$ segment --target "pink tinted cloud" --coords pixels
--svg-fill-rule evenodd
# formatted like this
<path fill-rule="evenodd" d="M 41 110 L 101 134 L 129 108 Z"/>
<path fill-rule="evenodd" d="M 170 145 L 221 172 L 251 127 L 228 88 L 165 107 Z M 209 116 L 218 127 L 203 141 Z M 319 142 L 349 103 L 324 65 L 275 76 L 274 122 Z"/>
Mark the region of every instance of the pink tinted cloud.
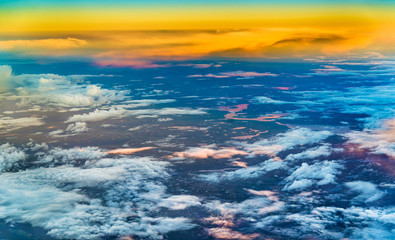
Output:
<path fill-rule="evenodd" d="M 279 75 L 267 72 L 263 73 L 253 72 L 235 71 L 236 72 L 229 72 L 221 73 L 222 75 L 230 77 L 258 77 L 269 76 L 274 77 Z"/>
<path fill-rule="evenodd" d="M 225 117 L 227 119 L 240 120 L 253 121 L 257 121 L 264 122 L 273 121 L 278 118 L 280 118 L 287 115 L 288 114 L 268 114 L 268 115 L 255 118 L 239 118 L 237 114 L 232 112 L 233 113 L 226 114 Z"/>
<path fill-rule="evenodd" d="M 284 91 L 294 89 L 294 87 L 273 87 L 273 89 L 282 90 L 286 90 Z"/>
<path fill-rule="evenodd" d="M 250 151 L 254 154 L 259 155 L 264 155 L 275 156 L 276 154 L 284 149 L 284 145 L 280 145 L 276 144 L 278 145 L 271 145 L 267 146 L 255 145 L 250 146 L 248 149 Z"/>
<path fill-rule="evenodd" d="M 222 106 L 219 110 L 222 111 L 235 112 L 239 112 L 248 108 L 248 104 L 239 104 L 239 105 L 227 107 Z"/>
<path fill-rule="evenodd" d="M 269 131 L 262 131 L 264 132 L 259 132 L 254 135 L 248 135 L 240 136 L 232 137 L 232 139 L 236 139 L 241 140 L 251 139 L 255 137 L 257 137 L 261 134 L 263 133 L 267 133 Z"/>
<path fill-rule="evenodd" d="M 264 207 L 259 210 L 259 214 L 265 214 L 273 212 L 276 212 L 282 210 L 284 208 L 285 204 L 284 202 L 279 201 L 277 202 L 276 202 L 271 205 Z"/>
<path fill-rule="evenodd" d="M 95 64 L 101 67 L 128 67 L 136 69 L 159 68 L 164 67 L 168 67 L 171 65 L 167 64 L 157 64 L 150 61 L 139 60 L 131 59 L 99 59 L 95 61 Z"/>
<path fill-rule="evenodd" d="M 123 155 L 130 154 L 135 154 L 133 153 L 149 150 L 154 149 L 154 147 L 143 147 L 141 148 L 121 148 L 108 151 L 105 153 L 112 154 L 119 154 Z"/>
<path fill-rule="evenodd" d="M 381 168 L 391 175 L 395 177 L 395 151 L 394 147 L 395 141 L 395 119 L 390 119 L 385 121 L 380 129 L 374 130 L 355 131 L 345 134 L 349 139 L 345 147 L 346 153 L 362 158 L 366 158 L 367 156 L 370 161 L 375 163 L 375 165 Z"/>
<path fill-rule="evenodd" d="M 204 75 L 204 77 L 215 78 L 228 78 L 230 77 L 226 75 L 216 74 L 210 74 L 212 73 Z"/>
<path fill-rule="evenodd" d="M 216 159 L 231 158 L 236 155 L 248 155 L 248 153 L 244 151 L 238 150 L 235 148 L 231 147 L 216 149 L 212 148 L 216 146 L 208 146 L 204 147 L 200 147 L 190 148 L 188 150 L 181 152 L 176 152 L 171 156 L 174 157 L 187 158 L 204 159 L 211 158 L 209 157 Z"/>
<path fill-rule="evenodd" d="M 336 66 L 328 65 L 322 65 L 323 68 L 319 69 L 313 69 L 314 72 L 320 74 L 326 74 L 336 72 L 344 72 L 345 70 L 340 68 Z"/>
<path fill-rule="evenodd" d="M 219 111 L 228 111 L 229 113 L 224 116 L 227 119 L 238 120 L 257 121 L 265 122 L 268 121 L 273 121 L 278 118 L 280 118 L 284 116 L 285 116 L 289 115 L 285 113 L 275 114 L 268 114 L 265 116 L 263 116 L 255 118 L 239 118 L 237 113 L 247 109 L 248 108 L 248 104 L 239 104 L 239 105 L 227 107 L 220 107 Z"/>
<path fill-rule="evenodd" d="M 252 234 L 244 234 L 237 231 L 233 231 L 232 229 L 224 227 L 220 228 L 212 228 L 208 229 L 208 234 L 216 239 L 222 239 L 231 240 L 235 239 L 240 240 L 249 240 L 257 238 L 261 235 L 256 233 Z"/>
<path fill-rule="evenodd" d="M 186 77 L 190 78 L 193 78 L 204 77 L 204 75 L 199 74 L 195 74 L 193 75 L 189 75 Z"/>
<path fill-rule="evenodd" d="M 238 161 L 234 161 L 230 164 L 233 166 L 241 167 L 244 168 L 248 168 L 247 163 L 247 162 Z"/>
<path fill-rule="evenodd" d="M 235 227 L 236 225 L 234 222 L 234 215 L 230 214 L 226 214 L 225 216 L 211 216 L 207 218 L 206 218 L 203 220 L 211 224 L 224 227 Z"/>
<path fill-rule="evenodd" d="M 265 196 L 270 200 L 274 201 L 278 201 L 279 199 L 276 192 L 271 191 L 267 190 L 264 190 L 258 191 L 250 189 L 247 189 L 248 192 L 255 195 L 261 196 Z"/>

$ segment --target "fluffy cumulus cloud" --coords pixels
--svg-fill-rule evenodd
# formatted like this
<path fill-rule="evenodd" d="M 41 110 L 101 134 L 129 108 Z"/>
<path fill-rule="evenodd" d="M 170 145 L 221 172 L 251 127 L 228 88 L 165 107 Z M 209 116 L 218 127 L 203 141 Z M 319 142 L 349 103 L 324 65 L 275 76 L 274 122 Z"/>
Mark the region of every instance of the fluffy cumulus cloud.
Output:
<path fill-rule="evenodd" d="M 331 131 L 324 130 L 320 131 L 316 131 L 306 128 L 296 128 L 284 133 L 281 133 L 270 139 L 265 139 L 257 141 L 251 144 L 241 144 L 245 149 L 257 155 L 275 155 L 280 152 L 291 149 L 297 146 L 314 144 L 318 143 L 332 135 Z"/>
<path fill-rule="evenodd" d="M 23 162 L 25 160 L 26 160 L 27 156 L 24 152 L 11 145 L 7 143 L 7 144 L 0 145 L 0 172 L 10 170 L 13 168 L 17 169 Z"/>
<path fill-rule="evenodd" d="M 289 154 L 285 159 L 286 160 L 308 159 L 313 159 L 319 157 L 328 157 L 333 151 L 333 149 L 330 144 L 322 144 L 324 145 L 308 149 L 302 152 L 293 154 Z M 341 149 L 337 150 L 335 151 L 340 151 Z"/>
<path fill-rule="evenodd" d="M 325 144 L 317 147 L 309 148 L 312 145 L 320 143 L 333 134 L 327 130 L 320 131 L 316 131 L 306 128 L 295 128 L 284 133 L 280 133 L 271 138 L 261 140 L 251 143 L 233 142 L 239 149 L 232 149 L 232 155 L 225 157 L 230 157 L 234 155 L 239 155 L 247 158 L 252 158 L 258 155 L 266 155 L 271 156 L 271 158 L 260 162 L 261 163 L 244 168 L 231 171 L 206 174 L 200 176 L 203 180 L 216 182 L 224 180 L 256 178 L 274 170 L 283 169 L 288 169 L 288 162 L 283 160 L 276 155 L 282 152 L 297 147 L 307 147 L 307 149 L 303 152 L 295 154 L 290 154 L 284 159 L 289 160 L 294 160 L 302 158 L 313 158 L 321 156 L 329 156 L 331 152 L 329 145 Z M 182 152 L 182 157 L 187 153 L 206 153 L 207 149 L 198 148 L 194 148 L 189 152 Z M 211 151 L 212 154 L 217 153 L 218 150 L 214 151 Z"/>
<path fill-rule="evenodd" d="M 77 133 L 86 132 L 88 130 L 87 125 L 85 122 L 76 122 L 76 123 L 68 125 L 66 129 L 66 131 L 68 131 L 72 133 Z"/>
<path fill-rule="evenodd" d="M 210 214 L 210 217 L 204 219 L 205 222 L 210 224 L 212 226 L 208 230 L 208 234 L 216 238 L 223 239 L 253 239 L 263 237 L 257 233 L 256 234 L 257 222 L 264 221 L 264 219 L 271 218 L 270 214 L 278 214 L 286 209 L 286 204 L 278 199 L 275 192 L 263 190 L 264 191 L 254 191 L 248 190 L 256 196 L 240 202 L 222 202 L 218 200 L 206 202 L 204 206 Z M 247 232 L 246 229 L 250 229 Z"/>
<path fill-rule="evenodd" d="M 304 163 L 298 168 L 293 171 L 290 176 L 284 179 L 287 183 L 283 190 L 302 190 L 306 188 L 310 187 L 314 185 L 324 185 L 332 183 L 335 183 L 336 175 L 338 175 L 343 167 L 342 165 L 334 161 L 325 161 L 321 162 L 318 162 L 314 164 L 309 165 L 308 163 Z"/>
<path fill-rule="evenodd" d="M 171 120 L 166 116 L 177 115 L 197 115 L 206 114 L 206 110 L 200 108 L 196 109 L 179 107 L 175 108 L 164 107 L 162 108 L 145 108 L 151 105 L 173 103 L 175 99 L 147 99 L 131 100 L 129 94 L 130 90 L 112 89 L 103 88 L 101 85 L 90 84 L 86 78 L 100 77 L 104 78 L 117 77 L 110 75 L 68 75 L 66 76 L 54 74 L 25 74 L 17 75 L 13 74 L 10 66 L 4 65 L 0 67 L 0 74 L 2 86 L 12 89 L 4 96 L 3 113 L 10 116 L 0 115 L 0 132 L 7 132 L 27 127 L 40 126 L 45 124 L 44 119 L 49 116 L 43 114 L 46 112 L 59 112 L 65 115 L 65 122 L 70 124 L 64 129 L 55 129 L 48 134 L 53 137 L 68 137 L 83 133 L 88 131 L 87 122 L 93 122 L 128 117 L 133 116 L 137 118 L 153 117 L 156 118 L 163 116 L 159 121 L 166 121 Z M 80 112 L 71 116 L 66 113 L 75 111 Z M 6 108 L 11 105 L 16 106 L 11 109 Z M 18 114 L 18 118 L 13 116 Z"/>
<path fill-rule="evenodd" d="M 353 198 L 353 201 L 373 202 L 381 198 L 384 194 L 383 192 L 379 190 L 375 184 L 369 182 L 363 181 L 352 181 L 354 182 L 349 182 L 345 183 L 345 186 L 349 188 L 352 191 L 357 193 L 358 195 L 357 196 Z"/>
<path fill-rule="evenodd" d="M 97 147 L 88 147 L 80 148 L 78 147 L 65 149 L 57 147 L 51 149 L 43 148 L 45 149 L 38 148 L 38 150 L 35 154 L 39 163 L 49 163 L 52 165 L 66 164 L 71 165 L 77 165 L 83 163 L 89 163 L 90 161 L 99 159 L 107 155 L 106 153 Z"/>
<path fill-rule="evenodd" d="M 69 124 L 65 130 L 60 129 L 49 132 L 49 135 L 53 137 L 67 137 L 72 136 L 88 131 L 88 128 L 86 123 L 84 122 L 75 122 L 77 123 L 73 123 Z"/>
<path fill-rule="evenodd" d="M 13 75 L 11 67 L 7 66 L 2 66 L 0 69 L 0 75 L 4 84 L 17 90 L 16 95 L 8 97 L 10 98 L 8 99 L 19 100 L 21 105 L 42 104 L 51 105 L 59 107 L 75 107 L 100 105 L 114 101 L 125 100 L 128 91 L 104 89 L 100 86 L 87 84 L 83 83 L 84 78 L 95 77 L 94 75 L 76 75 L 64 76 L 53 74 L 31 74 Z"/>
<path fill-rule="evenodd" d="M 51 149 L 47 151 L 45 146 L 30 143 L 25 146 L 27 150 L 39 149 L 29 157 L 37 158 L 33 168 L 26 166 L 15 172 L 4 172 L 0 175 L 0 179 L 3 184 L 0 188 L 0 218 L 15 222 L 24 222 L 46 229 L 51 236 L 64 239 L 97 239 L 103 236 L 136 236 L 158 239 L 164 234 L 170 231 L 190 229 L 195 226 L 186 218 L 180 217 L 161 217 L 154 214 L 160 206 L 176 210 L 199 204 L 199 199 L 193 196 L 181 195 L 173 196 L 166 194 L 165 180 L 170 176 L 167 169 L 168 164 L 147 158 L 108 158 L 102 150 L 95 147 L 67 149 Z M 2 170 L 18 167 L 18 163 L 28 157 L 25 152 L 6 143 L 0 147 L 0 154 L 2 161 Z M 96 189 L 101 195 L 86 193 L 85 188 Z"/>
<path fill-rule="evenodd" d="M 247 216 L 253 216 L 257 217 L 268 213 L 267 211 L 261 211 L 263 208 L 264 210 L 269 206 L 274 203 L 265 197 L 255 197 L 239 202 L 222 202 L 218 201 L 218 200 L 206 203 L 204 206 L 214 213 L 224 216 L 230 217 L 239 214 Z"/>
<path fill-rule="evenodd" d="M 327 239 L 341 239 L 345 238 L 354 239 L 367 239 L 384 237 L 386 239 L 391 239 L 394 233 L 395 219 L 394 208 L 369 207 L 365 208 L 361 207 L 353 206 L 343 208 L 339 207 L 325 206 L 325 203 L 316 199 L 312 201 L 313 192 L 303 192 L 293 195 L 290 193 L 285 196 L 280 193 L 266 190 L 255 190 L 247 189 L 249 193 L 253 194 L 253 197 L 240 202 L 222 202 L 218 200 L 205 203 L 204 205 L 209 211 L 211 217 L 205 218 L 205 222 L 210 224 L 208 229 L 209 235 L 220 238 L 229 239 L 252 239 L 261 237 L 257 233 L 261 229 L 274 235 L 278 234 L 286 238 L 311 238 L 315 236 Z M 299 204 L 295 205 L 296 198 L 300 200 Z M 361 183 L 353 183 L 350 185 L 358 185 Z M 372 197 L 372 191 L 367 190 L 370 194 Z M 315 208 L 311 205 L 314 201 Z M 239 236 L 234 238 L 231 236 Z"/>
<path fill-rule="evenodd" d="M 298 221 L 305 226 L 309 226 L 311 230 L 319 232 L 322 234 L 326 234 L 330 239 L 335 239 L 336 235 L 340 238 L 348 237 L 351 239 L 392 239 L 395 233 L 394 231 L 395 223 L 395 210 L 393 207 L 385 208 L 377 208 L 373 207 L 365 208 L 352 206 L 348 208 L 330 207 L 318 207 L 312 210 L 310 214 L 302 215 L 298 215 L 290 216 L 289 219 L 297 220 Z M 343 223 L 346 225 L 344 230 L 340 233 L 335 233 L 334 231 L 338 223 Z"/>

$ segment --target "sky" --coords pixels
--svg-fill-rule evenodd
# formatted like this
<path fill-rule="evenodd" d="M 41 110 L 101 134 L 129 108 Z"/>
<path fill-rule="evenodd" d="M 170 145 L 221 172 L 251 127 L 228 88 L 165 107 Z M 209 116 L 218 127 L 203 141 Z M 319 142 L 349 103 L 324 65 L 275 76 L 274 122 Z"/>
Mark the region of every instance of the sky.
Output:
<path fill-rule="evenodd" d="M 18 1 L 0 1 L 0 49 L 21 55 L 38 56 L 51 56 L 84 57 L 99 65 L 141 67 L 150 66 L 153 61 L 164 60 L 197 59 L 204 57 L 256 58 L 275 59 L 297 59 L 315 56 L 337 56 L 362 55 L 372 52 L 391 56 L 395 51 L 392 43 L 395 39 L 394 28 L 395 17 L 392 13 L 395 7 L 392 1 L 295 1 L 291 0 L 271 1 L 221 1 L 114 1 L 53 1 L 43 0 L 37 1 L 22 0 Z"/>

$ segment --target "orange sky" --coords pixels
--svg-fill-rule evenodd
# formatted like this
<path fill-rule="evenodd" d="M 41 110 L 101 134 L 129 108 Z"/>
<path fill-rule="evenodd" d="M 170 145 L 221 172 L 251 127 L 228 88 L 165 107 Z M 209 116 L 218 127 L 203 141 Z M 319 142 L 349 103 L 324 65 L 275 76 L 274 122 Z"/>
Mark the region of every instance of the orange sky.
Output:
<path fill-rule="evenodd" d="M 377 52 L 381 54 L 393 54 L 395 38 L 395 18 L 393 8 L 362 6 L 312 6 L 288 7 L 271 6 L 267 7 L 231 6 L 218 5 L 210 8 L 202 6 L 193 8 L 181 7 L 177 8 L 171 7 L 157 8 L 147 7 L 125 8 L 96 8 L 92 9 L 67 7 L 29 8 L 0 8 L 0 51 L 10 52 L 27 55 L 50 56 L 82 56 L 90 58 L 99 65 L 133 66 L 150 64 L 153 60 L 166 60 L 189 59 L 211 56 L 231 57 L 276 58 L 301 58 L 315 56 L 331 56 L 363 54 L 367 52 Z"/>

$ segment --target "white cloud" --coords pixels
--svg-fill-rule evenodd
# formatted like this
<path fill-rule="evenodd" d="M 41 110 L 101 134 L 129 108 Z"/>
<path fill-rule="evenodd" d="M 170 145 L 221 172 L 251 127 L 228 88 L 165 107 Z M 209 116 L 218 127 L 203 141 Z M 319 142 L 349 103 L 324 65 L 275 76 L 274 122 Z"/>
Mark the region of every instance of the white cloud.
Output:
<path fill-rule="evenodd" d="M 216 228 L 212 228 L 208 229 L 210 235 L 217 238 L 224 239 L 254 239 L 260 236 L 259 234 L 248 234 L 244 233 L 247 228 L 249 233 L 250 231 L 256 232 L 254 228 L 258 228 L 263 227 L 263 222 L 273 217 L 269 214 L 277 214 L 286 209 L 286 204 L 276 198 L 273 198 L 273 192 L 267 191 L 259 191 L 258 197 L 255 197 L 238 202 L 222 202 L 218 200 L 208 202 L 204 204 L 204 207 L 208 209 L 211 214 L 205 221 L 213 225 L 219 226 Z M 235 230 L 239 227 L 240 222 L 242 226 L 243 233 Z M 246 223 L 251 224 L 252 228 L 247 227 Z M 277 220 L 277 215 L 273 220 L 273 221 Z M 258 190 L 253 192 L 258 193 Z"/>
<path fill-rule="evenodd" d="M 70 189 L 74 184 L 74 188 L 87 187 L 92 187 L 97 186 L 97 184 L 103 183 L 114 180 L 121 180 L 126 176 L 127 172 L 125 168 L 117 166 L 113 166 L 105 168 L 97 167 L 82 168 L 78 168 L 70 166 L 61 166 L 57 167 L 45 167 L 28 170 L 21 171 L 17 173 L 9 174 L 5 175 L 10 181 L 17 182 L 20 184 L 26 183 L 33 182 L 37 184 L 44 185 L 49 181 L 51 185 L 59 187 L 67 184 Z"/>
<path fill-rule="evenodd" d="M 136 131 L 141 129 L 143 127 L 141 126 L 136 126 L 138 127 L 129 128 L 128 131 Z"/>
<path fill-rule="evenodd" d="M 7 132 L 15 130 L 22 128 L 32 127 L 44 125 L 44 123 L 41 118 L 35 117 L 23 117 L 19 118 L 5 117 L 1 117 L 0 120 L 0 132 Z"/>
<path fill-rule="evenodd" d="M 100 86 L 93 85 L 89 85 L 88 87 L 87 85 L 87 89 L 86 92 L 88 96 L 98 96 L 103 93 L 102 92 L 102 91 Z"/>
<path fill-rule="evenodd" d="M 182 210 L 188 207 L 193 206 L 197 206 L 201 205 L 200 199 L 198 197 L 189 195 L 174 195 L 164 199 L 160 202 L 158 206 L 163 207 L 165 207 L 174 210 Z"/>
<path fill-rule="evenodd" d="M 109 110 L 101 110 L 97 109 L 92 112 L 81 114 L 77 114 L 70 117 L 64 122 L 68 123 L 73 122 L 102 121 L 107 119 L 116 118 L 122 118 L 128 116 L 134 116 L 157 115 L 197 115 L 206 114 L 206 112 L 202 109 L 177 108 L 148 109 L 128 110 L 124 108 L 116 106 L 112 106 Z"/>
<path fill-rule="evenodd" d="M 262 96 L 258 96 L 260 97 L 256 97 L 253 99 L 259 103 L 264 104 L 287 104 L 288 102 L 277 100 L 272 99 L 268 97 Z"/>
<path fill-rule="evenodd" d="M 375 184 L 369 182 L 363 181 L 352 181 L 354 182 L 349 182 L 345 183 L 345 186 L 349 188 L 351 191 L 359 193 L 359 195 L 352 199 L 354 201 L 359 202 L 357 201 L 368 202 L 372 202 L 377 200 L 381 198 L 384 194 L 383 192 L 379 190 Z"/>
<path fill-rule="evenodd" d="M 59 130 L 55 130 L 48 133 L 49 136 L 56 137 L 60 137 L 69 136 L 67 135 L 61 135 L 65 132 L 61 129 L 57 129 Z"/>
<path fill-rule="evenodd" d="M 198 147 L 190 148 L 185 151 L 181 152 L 177 152 L 173 153 L 172 157 L 175 158 L 188 158 L 203 159 L 212 158 L 216 159 L 231 158 L 236 155 L 248 155 L 248 153 L 244 151 L 239 150 L 235 148 L 230 147 L 226 148 L 222 148 L 216 149 L 216 145 L 209 145 L 205 147 Z"/>
<path fill-rule="evenodd" d="M 160 118 L 159 117 L 158 122 L 166 122 L 171 121 L 174 119 L 170 118 Z"/>
<path fill-rule="evenodd" d="M 284 189 L 287 190 L 304 189 L 312 186 L 313 185 L 313 181 L 309 179 L 302 179 L 300 180 L 296 180 L 292 182 L 293 183 L 289 185 Z"/>
<path fill-rule="evenodd" d="M 79 133 L 88 131 L 87 124 L 84 122 L 78 122 L 74 123 L 73 125 L 73 123 L 67 126 L 66 131 L 68 131 L 72 133 Z"/>
<path fill-rule="evenodd" d="M 85 122 L 90 121 L 92 122 L 105 120 L 111 118 L 121 118 L 126 116 L 127 114 L 127 110 L 123 108 L 117 107 L 112 107 L 108 110 L 99 110 L 97 109 L 92 112 L 81 114 L 77 114 L 70 117 L 65 121 L 66 123 L 77 122 Z"/>
<path fill-rule="evenodd" d="M 239 146 L 238 151 L 242 151 L 242 155 L 246 155 L 247 158 L 251 158 L 257 155 L 268 155 L 274 157 L 256 165 L 250 166 L 247 168 L 240 169 L 233 171 L 222 172 L 200 175 L 201 180 L 218 182 L 223 180 L 244 179 L 256 178 L 271 171 L 279 169 L 287 169 L 287 162 L 282 161 L 280 158 L 276 157 L 277 154 L 283 151 L 291 149 L 297 146 L 300 147 L 306 145 L 316 144 L 332 135 L 332 133 L 328 131 L 316 131 L 306 128 L 295 128 L 284 133 L 280 133 L 271 138 L 260 140 L 253 143 L 232 142 Z M 322 154 L 325 149 L 313 148 L 304 153 L 304 156 Z M 193 148 L 191 153 L 203 151 L 201 148 Z M 289 159 L 295 157 L 291 155 Z M 297 154 L 296 157 L 300 157 Z"/>
<path fill-rule="evenodd" d="M 211 73 L 203 75 L 199 74 L 195 75 L 190 75 L 187 77 L 192 78 L 200 77 L 213 78 L 226 78 L 235 77 L 246 78 L 265 77 L 267 76 L 274 77 L 279 75 L 268 72 L 263 73 L 255 72 L 235 71 L 232 72 L 224 72 L 213 74 Z"/>
<path fill-rule="evenodd" d="M 314 164 L 309 165 L 308 163 L 304 163 L 298 168 L 293 171 L 290 176 L 284 179 L 287 183 L 283 190 L 302 190 L 316 184 L 317 185 L 324 185 L 332 183 L 336 183 L 335 182 L 336 175 L 340 173 L 340 169 L 344 167 L 338 163 L 334 161 L 325 161 L 321 162 L 318 162 Z"/>
<path fill-rule="evenodd" d="M 256 178 L 261 176 L 269 172 L 274 170 L 286 168 L 286 163 L 283 161 L 279 161 L 276 159 L 270 159 L 263 162 L 253 166 L 247 168 L 243 168 L 233 171 L 223 172 L 219 172 L 208 174 L 200 175 L 199 178 L 203 180 L 213 182 L 217 182 L 226 180 L 230 181 L 240 179 L 247 179 Z"/>
<path fill-rule="evenodd" d="M 307 110 L 306 106 L 313 110 L 327 114 L 329 109 L 334 109 L 336 112 L 352 114 L 364 114 L 368 115 L 358 119 L 364 123 L 364 127 L 370 129 L 380 127 L 383 119 L 392 118 L 395 113 L 393 106 L 395 103 L 395 91 L 394 82 L 382 80 L 380 85 L 376 86 L 367 86 L 349 87 L 344 90 L 306 91 L 295 91 L 289 92 L 299 99 L 293 102 L 297 105 L 299 105 L 303 108 L 300 110 Z"/>
<path fill-rule="evenodd" d="M 339 237 L 344 238 L 346 233 L 351 239 L 392 239 L 395 233 L 394 231 L 395 223 L 395 208 L 391 207 L 383 208 L 377 208 L 371 207 L 365 208 L 353 206 L 349 208 L 329 207 L 318 207 L 313 210 L 310 215 L 306 215 L 303 219 L 298 220 L 313 227 L 315 226 L 311 222 L 314 218 L 318 224 L 316 224 L 321 230 L 328 225 L 339 223 L 345 223 L 347 224 L 345 229 L 343 229 L 342 233 Z"/>
<path fill-rule="evenodd" d="M 93 160 L 97 160 L 107 155 L 107 154 L 100 149 L 96 147 L 90 147 L 80 148 L 76 147 L 68 149 L 58 148 L 52 148 L 45 152 L 38 152 L 34 155 L 38 156 L 37 161 L 41 163 L 49 163 L 57 165 L 59 164 L 76 165 L 81 165 L 81 163 L 89 162 Z M 46 150 L 48 149 L 43 149 Z"/>
<path fill-rule="evenodd" d="M 294 148 L 295 146 L 308 145 L 318 143 L 332 135 L 332 133 L 326 130 L 320 131 L 314 131 L 310 129 L 306 128 L 295 128 L 283 133 L 278 134 L 274 137 L 269 139 L 265 139 L 257 141 L 251 144 L 241 144 L 246 150 L 258 155 L 275 155 L 280 152 L 286 150 Z"/>
<path fill-rule="evenodd" d="M 290 154 L 284 159 L 287 160 L 308 159 L 311 159 L 324 156 L 325 157 L 329 156 L 332 152 L 333 151 L 330 144 L 323 144 L 323 145 L 309 149 L 306 150 L 302 152 L 294 154 Z"/>
<path fill-rule="evenodd" d="M 344 134 L 348 139 L 348 143 L 352 144 L 356 144 L 358 148 L 363 149 L 368 149 L 371 153 L 378 154 L 384 154 L 390 157 L 395 157 L 395 139 L 393 138 L 395 131 L 395 122 L 394 118 L 389 120 L 385 121 L 381 128 L 373 130 L 369 129 L 365 129 L 362 131 L 352 131 L 348 133 Z"/>
<path fill-rule="evenodd" d="M 126 104 L 136 105 L 141 106 L 149 106 L 154 104 L 158 104 L 171 103 L 175 102 L 177 100 L 171 99 L 142 99 L 140 100 L 130 100 L 123 102 Z"/>
<path fill-rule="evenodd" d="M 286 229 L 289 231 L 286 234 L 293 238 L 305 238 L 312 235 L 323 237 L 326 239 L 341 239 L 345 237 L 345 233 L 343 232 L 332 231 L 325 228 L 329 225 L 336 223 L 330 219 L 327 219 L 326 216 L 322 216 L 313 214 L 307 214 L 303 212 L 301 213 L 296 213 L 285 216 L 286 222 L 297 223 L 297 229 Z"/>
<path fill-rule="evenodd" d="M 322 65 L 322 68 L 320 69 L 313 69 L 314 73 L 315 71 L 314 75 L 329 75 L 336 74 L 347 75 L 356 74 L 356 73 L 348 71 L 347 71 L 336 66 L 330 65 Z"/>
<path fill-rule="evenodd" d="M 20 100 L 19 106 L 35 104 L 46 104 L 47 106 L 66 107 L 98 106 L 115 101 L 120 101 L 125 99 L 129 91 L 125 90 L 116 90 L 102 89 L 100 86 L 81 83 L 81 81 L 88 77 L 95 77 L 92 75 L 74 75 L 64 76 L 53 74 L 31 74 L 13 75 L 11 67 L 7 66 L 1 66 L 0 71 L 0 75 L 3 79 L 4 83 L 17 90 L 17 94 L 9 97 L 10 100 Z"/>
<path fill-rule="evenodd" d="M 255 217 L 266 214 L 265 212 L 263 213 L 259 211 L 269 206 L 272 202 L 265 197 L 256 197 L 254 198 L 250 198 L 238 203 L 236 202 L 225 202 L 223 203 L 217 200 L 206 203 L 204 206 L 215 213 L 219 213 L 223 215 L 230 215 L 241 214 L 250 217 Z"/>
<path fill-rule="evenodd" d="M 0 65 L 0 89 L 2 90 L 6 89 L 10 87 L 10 81 L 12 74 L 12 68 L 10 66 L 6 65 Z"/>
<path fill-rule="evenodd" d="M 208 113 L 204 109 L 200 108 L 196 109 L 186 108 L 163 108 L 161 109 L 146 109 L 134 110 L 130 110 L 129 113 L 131 115 L 141 115 L 145 114 L 164 115 L 203 115 Z"/>
<path fill-rule="evenodd" d="M 47 230 L 49 235 L 56 238 L 85 240 L 90 239 L 98 239 L 104 236 L 121 236 L 136 235 L 143 238 L 161 239 L 162 235 L 170 231 L 191 229 L 195 226 L 187 218 L 179 217 L 165 217 L 157 216 L 160 201 L 171 208 L 180 209 L 181 204 L 194 205 L 199 201 L 192 196 L 170 196 L 165 193 L 166 189 L 163 182 L 170 176 L 167 171 L 167 163 L 152 160 L 148 158 L 105 158 L 102 149 L 91 148 L 53 149 L 37 153 L 38 158 L 33 169 L 22 169 L 17 172 L 7 172 L 0 174 L 0 218 L 13 222 L 29 223 L 37 227 L 41 227 Z M 22 160 L 26 157 L 24 153 L 8 145 L 2 145 L 0 153 L 9 159 Z M 96 189 L 101 195 L 91 194 L 85 188 Z M 173 206 L 174 199 L 179 202 Z M 33 147 L 33 142 L 26 147 Z M 54 166 L 48 168 L 48 164 Z"/>
<path fill-rule="evenodd" d="M 27 157 L 27 155 L 22 151 L 7 143 L 7 144 L 0 145 L 0 172 L 6 171 L 19 166 Z"/>

